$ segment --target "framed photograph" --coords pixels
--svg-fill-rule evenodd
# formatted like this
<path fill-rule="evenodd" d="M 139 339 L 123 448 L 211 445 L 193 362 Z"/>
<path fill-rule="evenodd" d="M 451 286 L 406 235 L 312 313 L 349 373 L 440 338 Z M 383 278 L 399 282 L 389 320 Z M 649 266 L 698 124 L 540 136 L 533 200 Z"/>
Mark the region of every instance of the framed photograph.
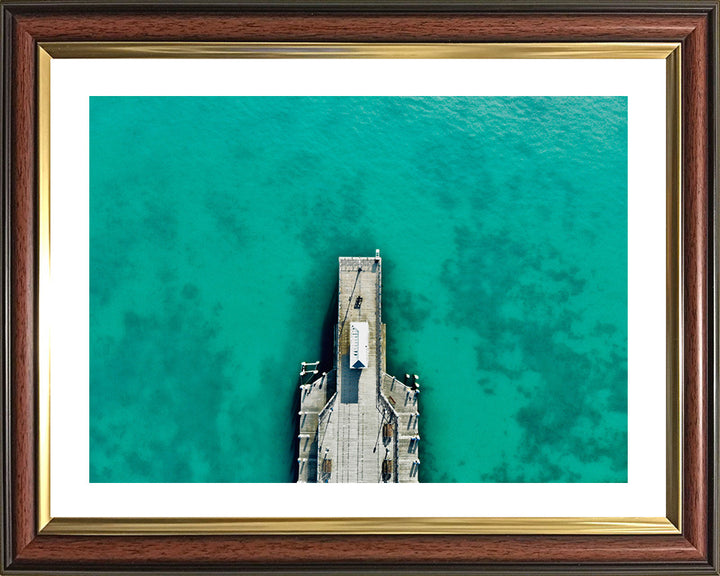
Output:
<path fill-rule="evenodd" d="M 718 1 L 481 3 L 122 2 L 2 1 L 3 383 L 3 574 L 132 572 L 185 573 L 718 573 L 716 230 Z"/>

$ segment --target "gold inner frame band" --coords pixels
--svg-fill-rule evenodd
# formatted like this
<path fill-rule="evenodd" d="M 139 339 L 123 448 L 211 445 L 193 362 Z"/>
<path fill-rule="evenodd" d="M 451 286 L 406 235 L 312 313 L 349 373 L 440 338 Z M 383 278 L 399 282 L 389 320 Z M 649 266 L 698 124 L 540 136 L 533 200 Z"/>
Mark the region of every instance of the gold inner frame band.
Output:
<path fill-rule="evenodd" d="M 681 532 L 682 504 L 682 337 L 681 178 L 681 48 L 679 43 L 599 43 L 454 44 L 296 43 L 175 43 L 87 42 L 39 43 L 37 60 L 38 74 L 37 110 L 38 116 L 39 279 L 38 296 L 39 339 L 38 426 L 38 530 L 44 534 L 106 535 L 163 534 L 456 534 L 676 534 Z M 50 330 L 49 321 L 50 287 L 50 72 L 52 58 L 394 58 L 595 59 L 666 59 L 666 193 L 667 203 L 666 290 L 667 341 L 666 458 L 666 517 L 639 518 L 629 517 L 527 517 L 509 518 L 481 517 L 381 518 L 52 518 L 50 511 Z"/>
<path fill-rule="evenodd" d="M 38 525 L 41 529 L 50 519 L 50 326 L 49 318 L 50 302 L 50 99 L 50 80 L 51 58 L 46 51 L 38 49 L 38 92 L 37 96 L 38 156 L 37 161 L 39 212 L 38 216 L 39 240 L 38 261 L 39 265 L 38 276 L 38 377 L 37 412 L 38 440 L 37 453 L 38 487 L 37 499 L 38 511 Z"/>
<path fill-rule="evenodd" d="M 666 59 L 666 382 L 666 512 L 667 518 L 682 532 L 682 470 L 683 388 L 681 376 L 683 372 L 683 315 L 681 278 L 682 274 L 682 179 L 681 160 L 682 156 L 681 75 L 682 47 L 678 46 Z"/>
<path fill-rule="evenodd" d="M 444 44 L 422 43 L 405 44 L 381 43 L 298 43 L 167 42 L 147 43 L 122 42 L 41 42 L 41 46 L 52 58 L 284 58 L 392 58 L 431 59 L 454 58 L 517 59 L 575 59 L 579 58 L 634 59 L 666 59 L 680 45 L 676 43 L 624 43 L 620 42 L 596 43 L 501 43 L 486 44 L 460 43 Z"/>
<path fill-rule="evenodd" d="M 201 519 L 177 518 L 55 518 L 42 530 L 43 534 L 82 535 L 143 535 L 210 534 L 234 535 L 247 534 L 280 535 L 307 534 L 342 534 L 347 535 L 370 534 L 396 535 L 475 534 L 678 534 L 677 530 L 667 518 L 585 518 L 581 517 L 493 518 L 420 517 L 416 518 L 331 518 L 205 518 Z"/>

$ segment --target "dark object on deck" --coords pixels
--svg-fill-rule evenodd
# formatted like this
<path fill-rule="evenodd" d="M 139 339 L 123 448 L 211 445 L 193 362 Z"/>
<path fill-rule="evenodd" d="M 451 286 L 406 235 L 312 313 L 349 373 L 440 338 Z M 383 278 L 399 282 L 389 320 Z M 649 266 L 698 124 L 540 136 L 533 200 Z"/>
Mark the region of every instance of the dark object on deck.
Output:
<path fill-rule="evenodd" d="M 385 423 L 383 427 L 383 437 L 386 438 L 391 438 L 393 435 L 393 429 L 392 424 L 388 423 Z"/>

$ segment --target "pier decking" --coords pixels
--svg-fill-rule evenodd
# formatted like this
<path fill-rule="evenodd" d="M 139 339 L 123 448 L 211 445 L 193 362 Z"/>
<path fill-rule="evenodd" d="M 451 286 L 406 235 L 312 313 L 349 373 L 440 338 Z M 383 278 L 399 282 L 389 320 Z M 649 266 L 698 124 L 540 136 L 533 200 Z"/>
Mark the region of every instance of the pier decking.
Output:
<path fill-rule="evenodd" d="M 399 380 L 385 373 L 385 327 L 381 319 L 382 287 L 382 262 L 378 251 L 375 257 L 366 258 L 352 257 L 339 259 L 338 322 L 335 329 L 335 367 L 331 372 L 317 376 L 317 363 L 304 364 L 301 373 L 301 390 L 298 461 L 298 482 L 418 482 L 418 389 L 415 378 Z M 367 338 L 367 350 L 362 350 L 358 361 L 358 340 L 352 342 L 354 353 L 351 359 L 351 327 L 355 323 L 353 338 Z"/>

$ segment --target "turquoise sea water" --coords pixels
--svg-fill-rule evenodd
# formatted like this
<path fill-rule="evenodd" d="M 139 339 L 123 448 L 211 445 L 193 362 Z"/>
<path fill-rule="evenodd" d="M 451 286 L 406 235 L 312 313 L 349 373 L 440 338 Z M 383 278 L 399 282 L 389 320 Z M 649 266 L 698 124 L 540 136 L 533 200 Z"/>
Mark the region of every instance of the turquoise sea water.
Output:
<path fill-rule="evenodd" d="M 196 98 L 93 97 L 90 101 L 90 474 L 91 482 L 292 482 L 298 363 L 326 357 L 334 315 L 338 256 L 369 256 L 381 248 L 384 267 L 383 312 L 388 334 L 388 372 L 400 376 L 407 372 L 421 374 L 421 482 L 627 482 L 627 98 L 281 97 Z"/>

